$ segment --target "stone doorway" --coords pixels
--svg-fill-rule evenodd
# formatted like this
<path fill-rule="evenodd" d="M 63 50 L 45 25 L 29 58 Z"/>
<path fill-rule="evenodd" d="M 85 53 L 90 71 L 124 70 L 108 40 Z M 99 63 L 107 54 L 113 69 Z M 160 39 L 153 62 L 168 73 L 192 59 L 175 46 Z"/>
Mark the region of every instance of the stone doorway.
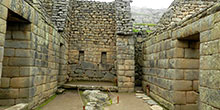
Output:
<path fill-rule="evenodd" d="M 198 109 L 199 93 L 199 89 L 198 91 L 199 85 L 199 76 L 200 68 L 199 70 L 200 64 L 200 34 L 198 33 L 196 34 L 179 39 L 178 40 L 176 51 L 177 56 L 179 56 L 183 63 L 181 64 L 184 64 L 180 66 L 178 70 L 183 71 L 184 79 L 182 83 L 182 84 L 184 87 L 174 91 L 177 92 L 185 93 L 186 98 L 185 96 L 182 100 L 181 98 L 181 103 L 176 104 L 177 109 L 179 107 L 187 108 L 188 107 L 193 108 L 193 110 L 197 110 Z M 184 56 L 180 56 L 181 53 Z M 189 84 L 188 85 L 188 86 L 185 85 Z"/>
<path fill-rule="evenodd" d="M 31 50 L 32 46 L 31 44 L 32 36 L 30 28 L 30 22 L 27 21 L 20 16 L 9 10 L 8 12 L 7 25 L 7 30 L 5 40 L 4 51 L 3 66 L 2 79 L 0 87 L 0 106 L 2 105 L 7 106 L 16 104 L 21 103 L 27 103 L 29 97 L 28 90 L 31 86 L 29 82 L 31 81 L 31 72 L 29 71 L 31 67 L 34 63 L 33 59 L 30 57 L 34 56 L 34 52 Z"/>

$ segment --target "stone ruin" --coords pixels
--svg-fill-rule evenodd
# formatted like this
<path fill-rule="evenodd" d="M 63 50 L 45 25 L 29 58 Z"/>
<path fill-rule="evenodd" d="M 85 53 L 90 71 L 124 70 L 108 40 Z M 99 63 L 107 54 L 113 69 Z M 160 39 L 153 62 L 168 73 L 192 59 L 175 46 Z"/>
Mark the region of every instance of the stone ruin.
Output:
<path fill-rule="evenodd" d="M 8 106 L 23 103 L 28 103 L 28 108 L 30 109 L 39 105 L 55 93 L 57 89 L 67 82 L 72 80 L 77 81 L 81 80 L 92 81 L 106 81 L 114 83 L 117 81 L 117 90 L 120 92 L 134 92 L 134 39 L 132 29 L 132 23 L 130 9 L 130 0 L 118 0 L 109 3 L 105 2 L 101 2 L 77 0 L 0 0 L 0 76 L 0 106 Z"/>
<path fill-rule="evenodd" d="M 27 105 L 17 105 L 28 107 L 28 109 L 34 108 L 46 100 L 56 92 L 58 87 L 60 87 L 68 81 L 74 80 L 77 81 L 83 80 L 92 81 L 105 81 L 112 82 L 117 81 L 117 87 L 119 92 L 134 92 L 135 84 L 142 86 L 147 93 L 159 103 L 167 109 L 172 110 L 216 110 L 220 109 L 220 80 L 219 65 L 220 61 L 219 52 L 219 47 L 220 5 L 218 0 L 175 0 L 161 19 L 157 26 L 156 31 L 147 36 L 143 35 L 135 35 L 132 31 L 132 23 L 130 9 L 130 0 L 116 0 L 110 3 L 78 0 L 0 0 L 0 101 L 0 105 L 9 106 L 21 103 L 27 103 Z M 138 75 L 134 75 L 136 71 Z"/>

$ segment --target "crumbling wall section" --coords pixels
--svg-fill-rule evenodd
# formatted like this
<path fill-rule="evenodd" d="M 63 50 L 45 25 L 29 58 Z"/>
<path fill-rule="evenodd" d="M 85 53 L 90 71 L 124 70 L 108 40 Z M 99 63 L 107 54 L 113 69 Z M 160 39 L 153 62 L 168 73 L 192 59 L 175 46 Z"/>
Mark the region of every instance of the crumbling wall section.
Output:
<path fill-rule="evenodd" d="M 216 3 L 214 0 L 207 1 L 207 0 L 202 1 L 188 0 L 175 0 L 164 14 L 161 18 L 159 22 L 157 24 L 158 29 L 155 30 L 160 31 L 166 30 L 172 27 L 175 27 L 178 22 L 183 21 L 187 19 L 192 17 L 193 14 L 201 12 L 208 8 L 212 6 Z"/>

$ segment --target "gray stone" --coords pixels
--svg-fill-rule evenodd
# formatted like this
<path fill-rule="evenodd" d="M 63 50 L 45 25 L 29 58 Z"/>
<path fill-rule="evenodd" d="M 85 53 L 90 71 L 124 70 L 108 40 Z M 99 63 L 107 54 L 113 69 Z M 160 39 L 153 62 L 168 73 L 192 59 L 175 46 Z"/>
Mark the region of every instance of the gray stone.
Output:
<path fill-rule="evenodd" d="M 104 79 L 111 80 L 113 80 L 117 77 L 115 75 L 108 73 L 104 76 Z"/>
<path fill-rule="evenodd" d="M 83 62 L 85 61 L 81 62 L 81 64 L 82 68 L 87 69 L 91 69 L 92 71 L 95 67 L 95 65 L 89 62 Z"/>
<path fill-rule="evenodd" d="M 20 103 L 22 104 L 18 104 L 9 108 L 5 109 L 6 110 L 28 110 L 28 104 L 24 103 Z"/>
<path fill-rule="evenodd" d="M 158 105 L 155 101 L 151 100 L 147 100 L 144 102 L 150 105 L 150 106 L 154 105 Z"/>

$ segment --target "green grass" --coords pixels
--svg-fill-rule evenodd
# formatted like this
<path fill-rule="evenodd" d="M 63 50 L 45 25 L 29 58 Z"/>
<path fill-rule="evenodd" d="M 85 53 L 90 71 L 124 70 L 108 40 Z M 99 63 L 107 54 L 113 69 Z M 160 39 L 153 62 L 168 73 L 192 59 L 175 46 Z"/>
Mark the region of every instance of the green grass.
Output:
<path fill-rule="evenodd" d="M 133 31 L 133 32 L 137 33 L 141 31 L 134 28 Z"/>
<path fill-rule="evenodd" d="M 148 30 L 145 31 L 148 33 L 150 33 L 154 31 Z"/>
<path fill-rule="evenodd" d="M 43 109 L 40 109 L 49 103 L 56 98 L 57 95 L 54 95 L 51 97 L 39 106 L 34 110 L 41 110 Z"/>
<path fill-rule="evenodd" d="M 86 101 L 85 98 L 83 94 L 83 91 L 79 91 L 80 93 L 80 95 L 82 99 L 84 106 L 86 106 L 88 102 L 87 103 L 87 99 Z"/>

